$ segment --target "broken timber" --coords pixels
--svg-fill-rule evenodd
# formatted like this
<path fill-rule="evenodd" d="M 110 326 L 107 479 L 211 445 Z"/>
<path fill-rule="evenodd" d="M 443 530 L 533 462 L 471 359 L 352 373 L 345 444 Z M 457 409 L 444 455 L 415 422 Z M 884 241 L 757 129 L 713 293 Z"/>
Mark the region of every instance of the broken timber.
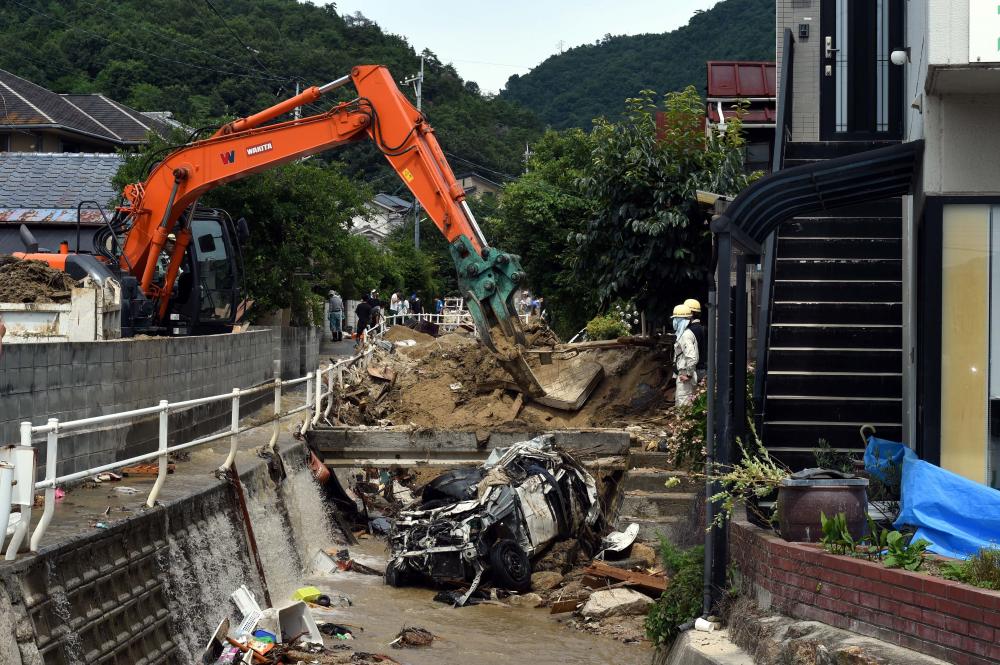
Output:
<path fill-rule="evenodd" d="M 593 561 L 589 567 L 583 570 L 584 574 L 595 579 L 605 578 L 619 581 L 625 585 L 634 587 L 644 592 L 658 596 L 665 591 L 667 584 L 667 577 L 658 575 L 653 575 L 620 569 L 600 561 Z"/>

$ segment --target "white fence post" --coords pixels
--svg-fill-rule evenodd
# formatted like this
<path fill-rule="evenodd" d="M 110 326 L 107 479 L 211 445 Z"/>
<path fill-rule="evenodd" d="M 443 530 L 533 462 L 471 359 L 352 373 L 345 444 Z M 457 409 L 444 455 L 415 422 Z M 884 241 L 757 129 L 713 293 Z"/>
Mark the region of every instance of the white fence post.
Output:
<path fill-rule="evenodd" d="M 323 384 L 323 370 L 322 366 L 317 366 L 315 377 L 316 382 L 314 399 L 315 399 L 312 422 L 313 426 L 317 424 L 320 418 L 322 398 Z"/>
<path fill-rule="evenodd" d="M 10 541 L 5 557 L 8 561 L 15 560 L 19 549 L 27 533 L 31 521 L 34 469 L 34 458 L 32 454 L 30 474 L 31 489 L 26 497 L 21 497 L 25 501 L 19 501 L 21 508 L 21 518 Z M 28 421 L 22 421 L 20 425 L 20 449 L 32 449 L 32 424 Z M 18 465 L 19 461 L 24 461 L 18 456 L 15 460 L 15 478 L 20 485 L 27 474 Z M 22 495 L 26 490 L 19 486 L 17 494 Z"/>
<path fill-rule="evenodd" d="M 280 417 L 282 406 L 282 391 L 281 364 L 280 360 L 274 360 L 274 422 L 272 436 L 267 446 L 268 450 L 273 450 L 278 438 L 280 430 Z"/>
<path fill-rule="evenodd" d="M 46 461 L 46 469 L 45 480 L 53 484 L 45 489 L 43 514 L 31 537 L 30 544 L 30 552 L 37 552 L 40 541 L 51 521 L 55 508 L 55 487 L 54 482 L 56 475 L 58 456 L 58 418 L 50 418 L 47 423 L 49 430 L 47 434 Z"/>
<path fill-rule="evenodd" d="M 312 390 L 313 388 L 312 381 L 313 377 L 313 373 L 309 372 L 306 376 L 306 394 L 305 403 L 307 406 L 313 402 Z"/>
<path fill-rule="evenodd" d="M 156 501 L 168 474 L 168 463 L 169 457 L 167 452 L 168 446 L 169 401 L 162 399 L 159 403 L 160 410 L 159 417 L 158 450 L 161 453 L 158 459 L 158 470 L 157 477 L 147 499 L 146 504 L 150 508 L 154 507 Z"/>
<path fill-rule="evenodd" d="M 228 455 L 220 470 L 226 471 L 231 467 L 235 460 L 238 446 L 238 442 L 240 401 L 240 388 L 234 388 L 232 392 L 232 409 L 230 433 L 230 450 Z"/>
<path fill-rule="evenodd" d="M 14 473 L 14 468 L 13 464 L 0 460 L 0 551 L 6 536 L 6 531 L 9 524 L 9 518 L 12 505 L 12 496 Z"/>

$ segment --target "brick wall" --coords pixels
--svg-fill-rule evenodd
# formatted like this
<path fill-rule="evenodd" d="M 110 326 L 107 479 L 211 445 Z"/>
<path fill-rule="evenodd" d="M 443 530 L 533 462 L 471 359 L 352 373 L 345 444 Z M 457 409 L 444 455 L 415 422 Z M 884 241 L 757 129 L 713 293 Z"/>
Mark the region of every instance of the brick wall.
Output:
<path fill-rule="evenodd" d="M 779 73 L 783 56 L 783 32 L 786 27 L 792 30 L 794 45 L 792 77 L 792 141 L 819 141 L 819 104 L 820 62 L 822 39 L 820 27 L 820 0 L 776 0 L 776 53 Z M 798 36 L 798 24 L 810 25 L 809 37 L 804 39 Z"/>
<path fill-rule="evenodd" d="M 895 644 L 959 665 L 1000 664 L 1000 594 L 924 574 L 885 568 L 882 564 L 848 557 L 831 555 L 814 545 L 791 543 L 745 522 L 733 521 L 730 528 L 730 553 L 745 582 L 751 584 L 759 605 L 799 619 L 813 620 Z"/>
<path fill-rule="evenodd" d="M 237 334 L 171 338 L 128 339 L 97 342 L 30 344 L 6 344 L 0 357 L 0 445 L 18 442 L 20 421 L 27 420 L 39 425 L 52 417 L 67 421 L 152 406 L 164 399 L 173 402 L 229 392 L 236 387 L 245 388 L 273 379 L 273 359 L 281 357 L 285 367 L 293 368 L 289 376 L 300 377 L 303 366 L 316 366 L 319 340 L 316 329 L 263 329 Z M 60 438 L 58 474 L 62 475 L 152 451 L 157 441 L 156 417 L 107 426 Z M 230 404 L 221 402 L 170 415 L 171 443 L 189 440 L 228 425 Z M 267 393 L 240 403 L 244 414 L 271 399 Z M 36 442 L 39 469 L 44 465 L 44 446 Z"/>

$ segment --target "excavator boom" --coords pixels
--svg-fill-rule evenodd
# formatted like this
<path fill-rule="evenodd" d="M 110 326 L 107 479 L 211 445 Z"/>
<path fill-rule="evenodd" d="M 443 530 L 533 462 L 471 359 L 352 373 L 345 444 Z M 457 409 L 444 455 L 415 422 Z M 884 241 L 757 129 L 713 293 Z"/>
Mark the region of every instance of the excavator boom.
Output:
<path fill-rule="evenodd" d="M 489 247 L 466 201 L 463 187 L 458 183 L 428 121 L 399 90 L 387 68 L 376 65 L 355 66 L 349 75 L 303 92 L 258 113 L 223 125 L 213 136 L 178 148 L 154 167 L 144 182 L 127 186 L 119 213 L 127 230 L 119 261 L 121 270 L 137 277 L 141 291 L 155 303 L 157 320 L 163 321 L 192 235 L 192 222 L 198 199 L 212 188 L 303 157 L 367 138 L 373 141 L 448 241 L 461 288 L 483 342 L 493 351 L 526 394 L 544 401 L 548 396 L 522 354 L 525 339 L 513 305 L 514 292 L 525 279 L 517 257 Z M 270 124 L 266 124 L 347 84 L 353 84 L 359 96 L 316 115 Z M 165 275 L 157 277 L 157 262 L 171 234 L 175 237 Z M 566 400 L 555 398 L 552 405 L 559 406 Z"/>

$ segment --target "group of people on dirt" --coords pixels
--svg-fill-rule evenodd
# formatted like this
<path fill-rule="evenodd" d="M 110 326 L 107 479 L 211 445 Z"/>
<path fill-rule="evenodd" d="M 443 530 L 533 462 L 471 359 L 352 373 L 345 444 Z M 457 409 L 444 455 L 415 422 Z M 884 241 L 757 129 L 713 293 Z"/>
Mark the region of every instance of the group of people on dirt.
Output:
<path fill-rule="evenodd" d="M 698 384 L 705 381 L 707 374 L 707 332 L 701 320 L 701 303 L 694 299 L 686 299 L 684 303 L 674 307 L 671 320 L 675 335 L 674 354 L 674 367 L 676 379 L 675 406 L 686 405 L 692 402 Z"/>
<path fill-rule="evenodd" d="M 388 316 L 400 316 L 405 317 L 422 314 L 424 310 L 420 297 L 414 292 L 407 298 L 394 291 L 387 303 L 380 299 L 377 291 L 373 290 L 365 295 L 355 308 L 356 322 L 355 330 L 357 334 L 356 346 L 362 346 L 365 333 L 371 328 L 378 326 L 384 315 L 383 308 L 388 309 Z M 333 341 L 338 342 L 343 340 L 344 310 L 344 300 L 336 290 L 330 290 L 328 300 L 328 314 L 331 333 Z M 438 297 L 435 301 L 435 308 L 438 314 L 443 307 L 443 301 Z"/>

